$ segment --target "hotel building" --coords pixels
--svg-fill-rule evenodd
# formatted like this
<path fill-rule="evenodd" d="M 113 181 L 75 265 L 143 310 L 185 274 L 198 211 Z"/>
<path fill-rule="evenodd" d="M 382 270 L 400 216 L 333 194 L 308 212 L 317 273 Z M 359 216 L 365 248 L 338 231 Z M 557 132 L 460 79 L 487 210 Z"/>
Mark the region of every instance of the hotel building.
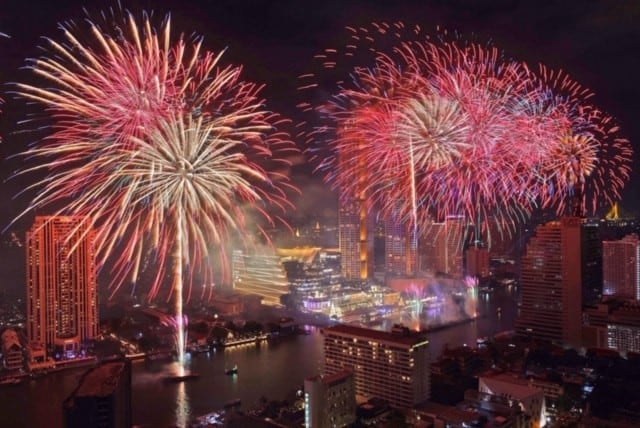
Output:
<path fill-rule="evenodd" d="M 613 295 L 624 298 L 640 300 L 640 240 L 636 234 L 630 234 L 619 240 L 613 241 L 603 241 L 603 295 Z"/>
<path fill-rule="evenodd" d="M 353 370 L 355 381 L 355 390 L 360 402 L 372 398 L 379 398 L 388 401 L 390 405 L 400 408 L 410 408 L 429 399 L 430 395 L 430 366 L 428 342 L 424 336 L 404 328 L 395 328 L 390 332 L 374 330 L 347 325 L 337 325 L 324 330 L 325 371 L 327 375 L 338 373 L 346 369 Z"/>
<path fill-rule="evenodd" d="M 85 225 L 86 219 L 81 217 L 57 216 L 37 216 L 26 237 L 27 276 L 27 334 L 29 342 L 43 343 L 48 353 L 55 351 L 69 355 L 78 351 L 82 342 L 97 335 L 98 319 L 94 243 L 94 232 Z"/>

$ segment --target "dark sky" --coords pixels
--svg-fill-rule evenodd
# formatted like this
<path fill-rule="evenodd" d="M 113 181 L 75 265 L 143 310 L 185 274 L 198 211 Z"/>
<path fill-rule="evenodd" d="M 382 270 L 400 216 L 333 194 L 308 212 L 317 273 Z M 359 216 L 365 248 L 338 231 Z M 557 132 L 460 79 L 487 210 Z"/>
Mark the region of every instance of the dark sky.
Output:
<path fill-rule="evenodd" d="M 474 0 L 329 0 L 315 1 L 293 0 L 122 0 L 122 7 L 138 14 L 143 10 L 152 11 L 159 17 L 171 12 L 174 34 L 194 32 L 204 36 L 205 46 L 214 51 L 227 47 L 226 60 L 232 63 L 244 65 L 244 78 L 266 84 L 264 94 L 270 108 L 295 119 L 297 114 L 294 106 L 298 100 L 296 76 L 309 72 L 314 65 L 312 57 L 319 49 L 344 45 L 347 39 L 346 25 L 367 25 L 373 21 L 402 21 L 408 24 L 418 24 L 428 32 L 438 26 L 459 31 L 464 37 L 483 42 L 491 41 L 509 56 L 533 64 L 541 62 L 552 68 L 562 68 L 575 79 L 596 92 L 595 103 L 618 119 L 624 134 L 637 146 L 640 139 L 639 109 L 640 27 L 640 2 L 621 0 L 558 0 L 554 1 Z M 97 12 L 117 5 L 116 1 L 42 0 L 3 0 L 0 6 L 0 31 L 11 35 L 10 39 L 0 38 L 0 82 L 23 81 L 26 72 L 20 69 L 26 58 L 40 55 L 38 46 L 41 35 L 60 39 L 59 22 L 83 19 L 85 5 L 93 18 Z M 0 134 L 4 135 L 1 152 L 3 158 L 23 150 L 27 140 L 14 132 L 22 128 L 16 124 L 23 114 L 24 106 L 5 93 L 11 86 L 4 85 L 5 111 L 0 121 Z M 17 212 L 25 207 L 31 195 L 11 200 L 17 190 L 27 183 L 11 180 L 0 188 L 0 224 L 4 227 Z M 318 213 L 319 200 L 327 201 L 327 193 L 316 180 L 305 180 L 313 186 L 299 202 L 300 217 L 309 212 Z M 638 173 L 634 171 L 634 179 L 625 191 L 623 206 L 629 210 L 638 210 Z M 1 177 L 6 178 L 16 163 L 4 160 Z"/>

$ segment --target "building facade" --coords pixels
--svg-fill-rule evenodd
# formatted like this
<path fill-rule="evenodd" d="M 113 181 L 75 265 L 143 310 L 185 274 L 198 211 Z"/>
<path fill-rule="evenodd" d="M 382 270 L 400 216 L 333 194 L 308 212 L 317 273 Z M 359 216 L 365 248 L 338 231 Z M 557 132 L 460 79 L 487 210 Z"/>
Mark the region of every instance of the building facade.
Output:
<path fill-rule="evenodd" d="M 81 217 L 57 216 L 37 216 L 33 225 L 27 233 L 26 245 L 27 269 L 27 335 L 29 341 L 43 344 L 49 353 L 54 352 L 62 354 L 74 353 L 78 351 L 82 342 L 97 335 L 98 323 L 98 310 L 94 244 L 94 233 L 86 224 L 86 219 Z"/>
<path fill-rule="evenodd" d="M 611 241 L 603 241 L 603 295 L 613 295 L 624 298 L 640 300 L 640 240 L 637 234 L 630 234 L 619 240 Z"/>
<path fill-rule="evenodd" d="M 576 217 L 565 217 L 560 220 L 552 221 L 538 227 L 535 234 L 527 244 L 526 253 L 522 258 L 521 287 L 522 298 L 520 312 L 516 325 L 516 331 L 520 334 L 577 347 L 581 346 L 582 338 L 582 281 L 581 260 L 581 240 L 582 220 Z"/>
<path fill-rule="evenodd" d="M 386 400 L 393 406 L 400 408 L 410 408 L 429 399 L 430 395 L 430 366 L 428 341 L 421 335 L 404 328 L 395 328 L 390 332 L 374 330 L 347 325 L 338 325 L 324 329 L 325 372 L 329 375 L 341 372 L 346 369 L 352 370 L 354 374 L 356 394 L 364 399 L 377 398 Z"/>
<path fill-rule="evenodd" d="M 276 253 L 255 253 L 251 254 L 240 250 L 234 250 L 232 256 L 232 270 L 233 288 L 235 292 L 247 295 L 257 295 L 262 297 L 262 303 L 269 306 L 281 306 L 281 296 L 289 293 L 289 285 L 286 274 L 280 258 Z"/>
<path fill-rule="evenodd" d="M 329 375 L 321 375 L 306 379 L 304 383 L 305 403 L 305 427 L 310 428 L 329 428 L 351 426 L 356 420 L 356 397 L 353 373 L 349 369 Z"/>

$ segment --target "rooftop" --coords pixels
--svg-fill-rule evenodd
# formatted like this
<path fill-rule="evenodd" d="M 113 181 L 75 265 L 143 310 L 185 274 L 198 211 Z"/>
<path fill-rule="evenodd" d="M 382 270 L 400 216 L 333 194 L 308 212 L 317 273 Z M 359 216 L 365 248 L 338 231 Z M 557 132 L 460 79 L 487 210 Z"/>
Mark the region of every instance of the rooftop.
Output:
<path fill-rule="evenodd" d="M 122 362 L 113 362 L 98 366 L 90 370 L 81 378 L 79 386 L 73 395 L 76 397 L 91 396 L 107 396 L 114 392 L 117 387 L 126 363 Z"/>
<path fill-rule="evenodd" d="M 408 329 L 395 329 L 392 332 L 376 330 L 349 325 L 339 324 L 325 329 L 325 334 L 335 333 L 340 335 L 344 335 L 359 339 L 368 339 L 386 343 L 411 347 L 428 343 L 425 336 L 417 332 L 412 331 Z"/>

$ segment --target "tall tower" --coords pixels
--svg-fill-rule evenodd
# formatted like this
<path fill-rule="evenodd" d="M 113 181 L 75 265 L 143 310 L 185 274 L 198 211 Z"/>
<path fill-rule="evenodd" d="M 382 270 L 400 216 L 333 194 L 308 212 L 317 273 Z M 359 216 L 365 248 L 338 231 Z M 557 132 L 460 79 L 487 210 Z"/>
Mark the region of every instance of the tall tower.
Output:
<path fill-rule="evenodd" d="M 436 254 L 435 261 L 435 271 L 446 274 L 453 278 L 461 278 L 464 276 L 463 265 L 463 255 L 466 233 L 466 223 L 464 218 L 460 216 L 448 216 L 444 223 L 431 225 L 432 229 L 438 233 L 435 236 L 435 250 Z"/>
<path fill-rule="evenodd" d="M 582 274 L 581 264 L 582 220 L 576 217 L 566 217 L 539 226 L 527 245 L 526 253 L 522 258 L 521 291 L 522 299 L 521 312 L 516 324 L 516 331 L 521 334 L 577 347 L 581 345 Z"/>
<path fill-rule="evenodd" d="M 62 353 L 77 352 L 82 342 L 97 335 L 98 318 L 94 244 L 94 232 L 86 224 L 86 219 L 81 217 L 57 216 L 37 216 L 26 237 L 27 277 L 27 333 L 29 341 L 44 344 L 48 352 L 58 351 Z"/>
<path fill-rule="evenodd" d="M 637 234 L 630 234 L 620 240 L 614 241 L 603 241 L 603 265 L 604 287 L 603 294 L 608 295 L 615 295 L 626 298 L 640 300 L 640 240 Z"/>

